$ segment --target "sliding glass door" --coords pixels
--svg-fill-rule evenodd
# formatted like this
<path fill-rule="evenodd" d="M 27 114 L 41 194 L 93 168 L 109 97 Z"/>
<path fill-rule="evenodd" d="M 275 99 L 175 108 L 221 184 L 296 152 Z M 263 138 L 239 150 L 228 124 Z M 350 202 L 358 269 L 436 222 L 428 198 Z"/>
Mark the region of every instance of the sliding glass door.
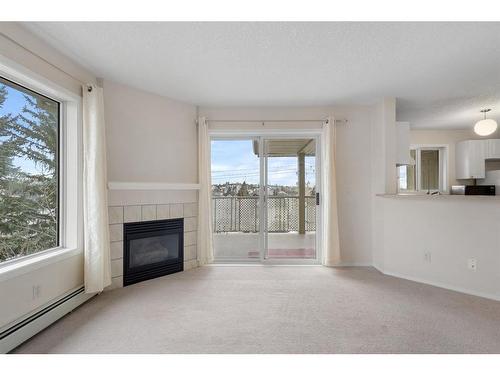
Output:
<path fill-rule="evenodd" d="M 316 224 L 317 220 L 316 199 L 317 188 L 316 183 L 316 140 L 312 138 L 273 138 L 264 140 L 265 179 L 264 200 L 265 222 L 264 235 L 264 259 L 271 260 L 285 260 L 316 259 Z"/>
<path fill-rule="evenodd" d="M 317 204 L 319 173 L 317 154 L 318 142 L 316 138 L 308 137 L 270 137 L 256 136 L 243 138 L 212 138 L 211 144 L 212 170 L 212 213 L 214 245 L 214 255 L 217 262 L 311 263 L 318 259 L 316 236 L 319 210 Z"/>
<path fill-rule="evenodd" d="M 258 138 L 222 139 L 212 139 L 211 144 L 212 205 L 212 210 L 214 249 L 214 256 L 217 261 L 260 261 L 261 257 L 260 215 L 261 195 L 261 164 L 259 156 L 255 148 L 255 142 L 259 142 Z"/>

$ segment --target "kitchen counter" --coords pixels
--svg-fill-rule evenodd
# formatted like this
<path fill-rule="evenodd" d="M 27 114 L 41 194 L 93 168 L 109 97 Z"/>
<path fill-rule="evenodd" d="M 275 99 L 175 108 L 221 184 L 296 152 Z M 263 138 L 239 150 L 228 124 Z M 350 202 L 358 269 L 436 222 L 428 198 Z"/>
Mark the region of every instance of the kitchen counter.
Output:
<path fill-rule="evenodd" d="M 492 299 L 500 300 L 500 196 L 431 195 L 412 195 L 380 194 L 375 199 L 372 207 L 373 243 L 373 263 L 380 270 L 386 274 L 405 278 Z M 477 268 L 473 270 L 468 266 L 473 259 Z"/>
<path fill-rule="evenodd" d="M 444 194 L 438 195 L 416 194 L 376 194 L 377 197 L 399 199 L 409 199 L 411 198 L 429 200 L 440 200 L 444 199 L 463 200 L 479 200 L 483 201 L 485 200 L 492 201 L 490 200 L 496 201 L 496 200 L 500 202 L 500 195 L 491 196 L 479 195 L 458 195 Z"/>

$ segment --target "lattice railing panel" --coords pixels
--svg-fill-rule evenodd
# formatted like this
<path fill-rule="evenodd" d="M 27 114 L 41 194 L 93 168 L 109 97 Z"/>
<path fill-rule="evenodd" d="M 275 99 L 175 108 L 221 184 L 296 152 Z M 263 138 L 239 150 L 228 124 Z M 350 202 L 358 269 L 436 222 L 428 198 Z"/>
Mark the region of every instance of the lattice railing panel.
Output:
<path fill-rule="evenodd" d="M 258 197 L 212 197 L 213 230 L 217 233 L 224 232 L 259 232 Z M 272 196 L 267 199 L 268 229 L 269 232 L 285 232 L 298 231 L 299 223 L 299 198 L 295 196 L 293 197 L 278 197 Z M 316 227 L 316 210 L 315 197 L 308 196 L 305 200 L 305 221 L 306 231 L 315 231 Z"/>

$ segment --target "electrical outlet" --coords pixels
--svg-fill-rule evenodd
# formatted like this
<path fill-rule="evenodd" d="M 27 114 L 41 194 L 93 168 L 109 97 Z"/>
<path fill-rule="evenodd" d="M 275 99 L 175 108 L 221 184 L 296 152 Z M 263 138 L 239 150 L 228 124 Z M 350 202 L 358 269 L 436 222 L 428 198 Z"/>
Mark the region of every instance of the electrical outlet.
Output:
<path fill-rule="evenodd" d="M 431 263 L 432 259 L 431 252 L 425 252 L 424 255 L 424 261 L 427 263 Z"/>
<path fill-rule="evenodd" d="M 477 263 L 475 258 L 470 258 L 469 260 L 468 258 L 467 265 L 468 269 L 472 271 L 476 271 L 477 267 Z"/>

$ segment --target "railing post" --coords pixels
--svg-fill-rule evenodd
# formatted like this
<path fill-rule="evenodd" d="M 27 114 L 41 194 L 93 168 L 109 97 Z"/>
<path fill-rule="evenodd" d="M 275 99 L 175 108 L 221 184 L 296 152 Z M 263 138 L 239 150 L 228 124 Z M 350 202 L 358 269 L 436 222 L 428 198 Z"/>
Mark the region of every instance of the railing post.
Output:
<path fill-rule="evenodd" d="M 298 174 L 299 192 L 298 223 L 298 230 L 299 234 L 305 234 L 305 153 L 298 153 Z"/>
<path fill-rule="evenodd" d="M 214 232 L 217 232 L 217 198 L 212 198 L 213 200 L 213 212 L 214 210 L 213 217 L 213 226 Z"/>
<path fill-rule="evenodd" d="M 238 225 L 237 231 L 241 231 L 241 212 L 242 199 L 244 198 L 240 198 L 238 199 L 237 200 L 237 207 L 238 207 L 237 211 Z M 235 206 L 236 208 L 236 203 Z"/>
<path fill-rule="evenodd" d="M 233 227 L 233 197 L 231 197 L 230 200 L 230 220 L 229 231 L 232 231 Z"/>
<path fill-rule="evenodd" d="M 254 205 L 253 203 L 254 211 L 254 232 L 257 232 L 257 218 L 258 212 L 257 208 L 258 204 L 258 198 L 256 199 L 254 199 Z"/>

